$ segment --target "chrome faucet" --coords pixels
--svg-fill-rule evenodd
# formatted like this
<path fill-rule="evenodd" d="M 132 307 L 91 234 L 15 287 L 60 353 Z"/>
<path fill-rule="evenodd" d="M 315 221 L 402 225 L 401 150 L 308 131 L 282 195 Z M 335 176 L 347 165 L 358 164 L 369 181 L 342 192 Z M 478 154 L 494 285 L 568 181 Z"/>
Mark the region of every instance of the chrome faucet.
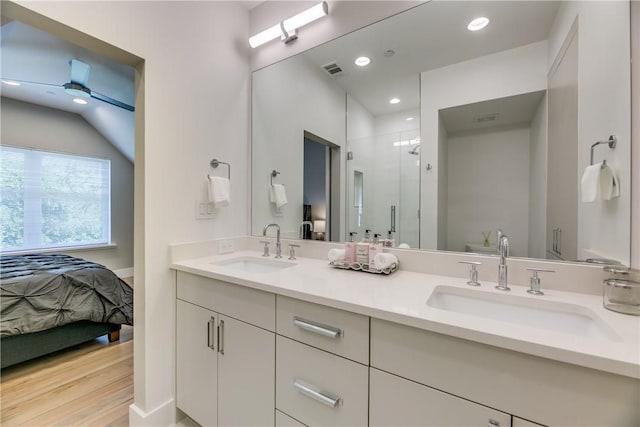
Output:
<path fill-rule="evenodd" d="M 281 252 L 280 231 L 280 227 L 278 224 L 272 223 L 265 226 L 264 225 L 263 232 L 263 236 L 266 236 L 267 230 L 271 227 L 276 227 L 276 253 L 275 258 L 282 258 Z"/>
<path fill-rule="evenodd" d="M 509 254 L 509 245 L 507 236 L 503 234 L 501 230 L 498 230 L 498 248 L 500 259 L 498 270 L 498 284 L 495 288 L 504 291 L 510 291 L 507 281 L 507 269 L 506 260 Z"/>
<path fill-rule="evenodd" d="M 305 220 L 300 224 L 299 231 L 299 239 L 302 240 L 304 239 L 304 225 L 309 225 L 310 227 L 310 231 L 313 232 L 314 228 L 313 229 L 313 224 L 311 221 Z"/>

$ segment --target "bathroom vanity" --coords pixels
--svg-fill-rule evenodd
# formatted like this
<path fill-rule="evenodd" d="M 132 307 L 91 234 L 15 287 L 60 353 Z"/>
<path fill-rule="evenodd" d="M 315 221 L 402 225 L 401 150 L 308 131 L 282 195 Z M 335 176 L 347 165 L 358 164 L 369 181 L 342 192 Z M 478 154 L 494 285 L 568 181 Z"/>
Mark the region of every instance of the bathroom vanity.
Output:
<path fill-rule="evenodd" d="M 600 296 L 548 290 L 543 299 L 527 294 L 524 286 L 513 285 L 507 299 L 488 282 L 476 290 L 467 286 L 464 279 L 401 270 L 389 276 L 333 269 L 322 259 L 302 258 L 292 261 L 261 257 L 257 250 L 173 261 L 177 276 L 176 406 L 200 425 L 352 426 L 419 425 L 468 425 L 497 426 L 578 425 L 637 426 L 640 422 L 640 379 L 639 318 L 610 312 L 603 308 Z M 500 310 L 504 301 L 516 307 L 512 321 L 465 311 L 455 302 L 457 298 L 471 298 L 482 308 L 487 300 Z M 523 322 L 518 311 L 524 306 L 535 321 L 536 310 L 565 313 L 568 321 L 554 320 L 565 325 L 579 318 L 575 332 L 550 325 Z M 440 300 L 444 292 L 450 298 L 448 307 Z"/>

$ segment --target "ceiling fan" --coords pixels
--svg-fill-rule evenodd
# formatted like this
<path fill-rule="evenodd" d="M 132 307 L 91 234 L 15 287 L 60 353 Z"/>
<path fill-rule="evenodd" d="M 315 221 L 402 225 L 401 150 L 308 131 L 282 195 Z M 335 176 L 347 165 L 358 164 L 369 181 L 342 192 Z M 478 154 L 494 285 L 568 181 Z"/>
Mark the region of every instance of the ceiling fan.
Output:
<path fill-rule="evenodd" d="M 15 80 L 15 82 L 36 84 L 55 87 L 60 87 L 64 88 L 65 92 L 72 96 L 84 98 L 93 98 L 98 100 L 132 112 L 136 109 L 134 107 L 125 103 L 91 90 L 87 85 L 91 69 L 90 65 L 79 60 L 72 58 L 69 62 L 71 68 L 70 81 L 61 85 Z"/>

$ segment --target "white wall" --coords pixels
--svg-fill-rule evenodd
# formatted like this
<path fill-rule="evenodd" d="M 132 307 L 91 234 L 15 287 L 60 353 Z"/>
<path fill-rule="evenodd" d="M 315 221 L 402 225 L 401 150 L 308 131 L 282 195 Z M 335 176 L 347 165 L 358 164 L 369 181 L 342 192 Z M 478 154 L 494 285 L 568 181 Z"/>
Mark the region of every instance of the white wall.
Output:
<path fill-rule="evenodd" d="M 252 183 L 252 234 L 262 234 L 263 227 L 270 223 L 279 223 L 283 235 L 296 237 L 302 218 L 303 206 L 303 167 L 304 131 L 309 132 L 341 147 L 345 147 L 345 92 L 329 77 L 316 67 L 312 67 L 300 55 L 284 63 L 280 62 L 253 74 Z M 270 175 L 273 169 L 281 173 L 272 182 L 285 185 L 288 202 L 278 213 L 269 201 Z"/>
<path fill-rule="evenodd" d="M 248 221 L 248 162 L 249 62 L 247 44 L 249 22 L 247 9 L 236 3 L 210 2 L 80 2 L 72 1 L 38 2 L 20 1 L 27 11 L 3 1 L 3 14 L 11 12 L 39 26 L 51 25 L 50 30 L 74 36 L 80 44 L 89 42 L 87 37 L 59 27 L 53 20 L 115 46 L 145 61 L 137 66 L 136 113 L 136 184 L 135 279 L 136 283 L 134 373 L 134 402 L 131 413 L 131 425 L 171 425 L 174 420 L 174 335 L 175 273 L 169 269 L 168 244 L 245 234 Z M 213 220 L 195 220 L 194 200 L 205 197 L 206 173 L 223 173 L 210 169 L 209 161 L 214 157 L 232 164 L 231 207 L 220 210 Z"/>
<path fill-rule="evenodd" d="M 527 125 L 520 126 L 492 128 L 449 135 L 448 142 L 448 205 L 447 250 L 460 252 L 464 252 L 466 243 L 482 243 L 483 239 L 482 232 L 492 231 L 492 242 L 495 242 L 495 232 L 499 227 L 509 238 L 510 256 L 527 256 L 528 249 L 529 197 L 529 151 L 530 131 Z"/>
<path fill-rule="evenodd" d="M 0 111 L 2 124 L 1 135 L 2 144 L 62 153 L 107 159 L 111 160 L 111 239 L 117 246 L 113 248 L 73 251 L 68 254 L 102 264 L 113 270 L 133 268 L 133 224 L 134 220 L 133 197 L 134 172 L 133 164 L 79 115 L 43 107 L 3 97 Z"/>
<path fill-rule="evenodd" d="M 609 135 L 614 134 L 618 137 L 618 146 L 613 151 L 604 145 L 597 147 L 594 156 L 594 163 L 605 159 L 617 171 L 621 188 L 621 196 L 613 201 L 598 203 L 579 203 L 578 224 L 578 256 L 583 259 L 593 254 L 629 263 L 631 194 L 630 152 L 631 142 L 631 118 L 627 112 L 631 101 L 630 68 L 618 64 L 630 64 L 630 22 L 629 1 L 580 1 L 576 2 L 563 2 L 549 36 L 549 64 L 553 63 L 570 27 L 577 18 L 578 24 L 579 71 L 579 149 L 578 180 L 589 163 L 590 145 L 597 141 L 608 139 Z"/>
<path fill-rule="evenodd" d="M 545 94 L 531 122 L 530 130 L 531 140 L 530 138 L 529 168 L 530 172 L 529 195 L 529 223 L 528 228 L 529 238 L 528 257 L 535 258 L 546 258 L 546 208 L 547 204 L 546 200 L 547 172 L 547 98 Z"/>
<path fill-rule="evenodd" d="M 439 170 L 438 135 L 439 110 L 445 108 L 542 90 L 546 89 L 547 61 L 547 42 L 536 43 L 421 73 L 421 138 L 424 142 L 421 155 L 422 164 L 432 163 L 433 167 L 431 171 L 422 170 L 421 187 L 421 248 L 436 249 L 438 242 L 438 218 L 439 210 L 438 193 L 440 174 Z"/>

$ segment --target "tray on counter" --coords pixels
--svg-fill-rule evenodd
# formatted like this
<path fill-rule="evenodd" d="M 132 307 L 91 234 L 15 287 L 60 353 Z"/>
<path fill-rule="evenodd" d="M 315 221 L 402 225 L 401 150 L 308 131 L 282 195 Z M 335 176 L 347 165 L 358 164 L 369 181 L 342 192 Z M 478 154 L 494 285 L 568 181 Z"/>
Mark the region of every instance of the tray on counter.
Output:
<path fill-rule="evenodd" d="M 369 273 L 378 274 L 383 274 L 388 275 L 398 270 L 399 266 L 399 262 L 393 263 L 390 267 L 383 269 L 370 269 L 368 264 L 363 264 L 355 262 L 351 263 L 346 262 L 342 261 L 330 261 L 329 265 L 336 268 L 353 270 L 356 271 L 361 271 Z"/>

